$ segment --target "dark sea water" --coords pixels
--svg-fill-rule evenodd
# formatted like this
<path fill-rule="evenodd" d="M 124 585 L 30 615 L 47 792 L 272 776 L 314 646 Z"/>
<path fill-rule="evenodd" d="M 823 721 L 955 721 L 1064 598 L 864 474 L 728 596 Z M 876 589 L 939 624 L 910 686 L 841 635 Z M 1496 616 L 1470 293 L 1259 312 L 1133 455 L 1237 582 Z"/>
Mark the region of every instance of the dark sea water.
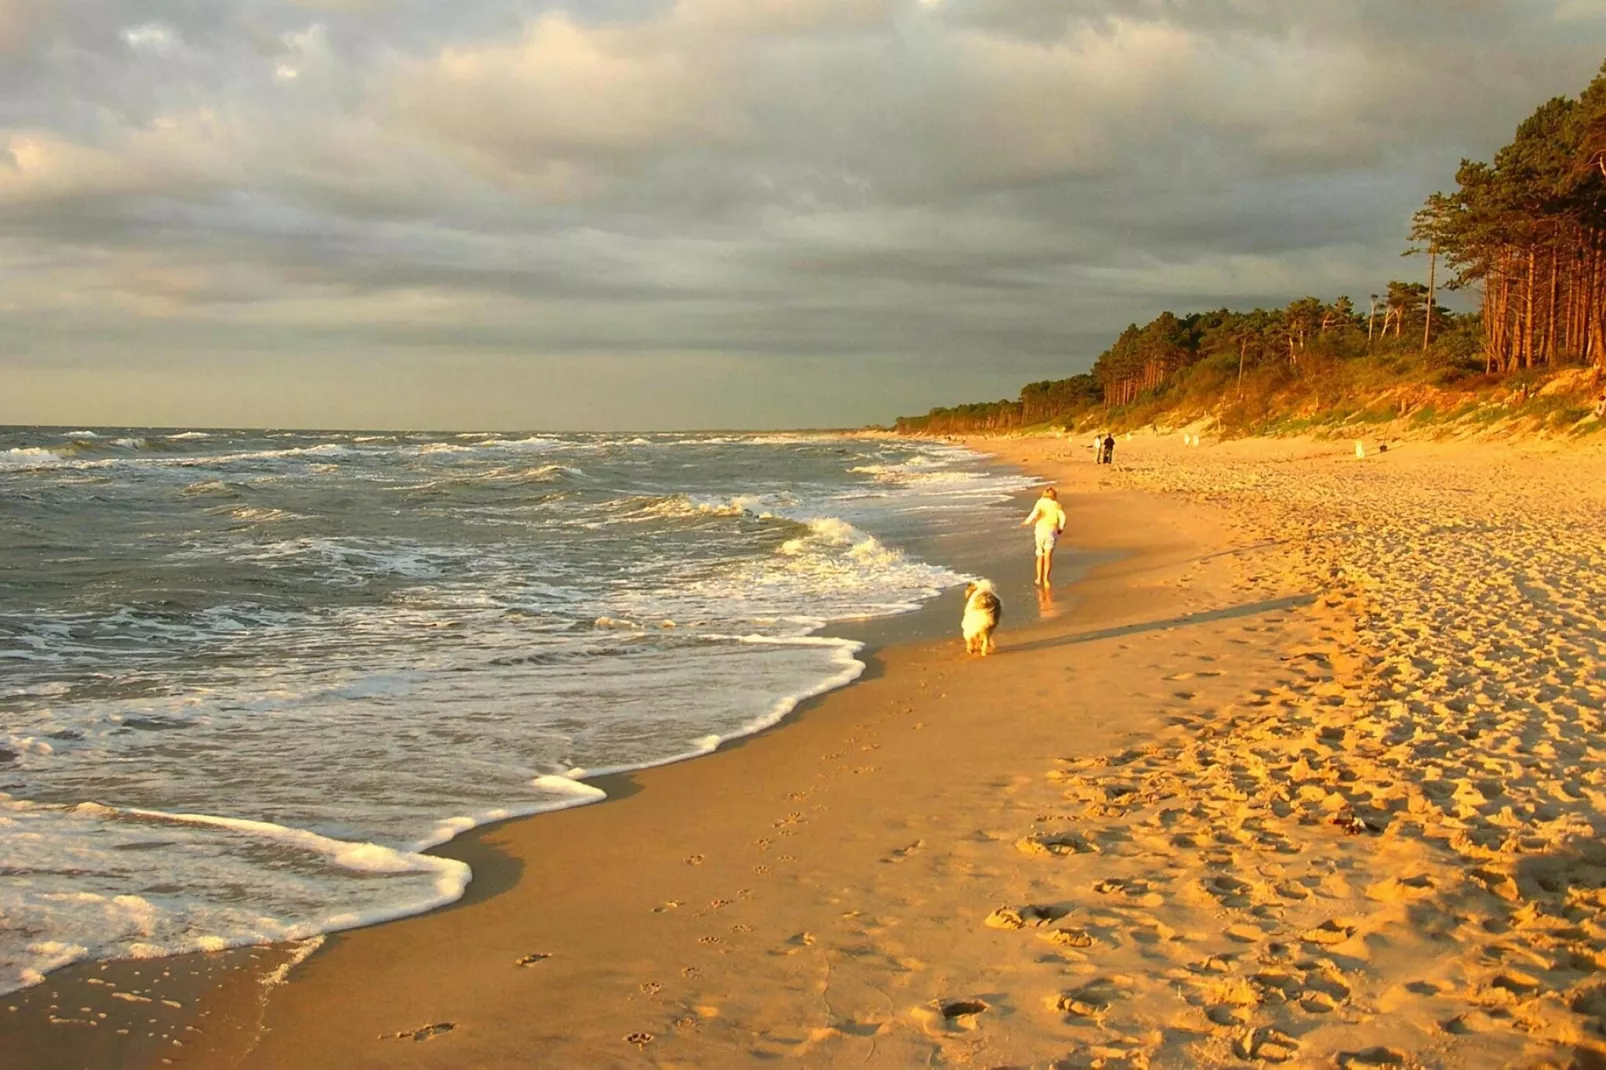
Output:
<path fill-rule="evenodd" d="M 1029 483 L 950 445 L 818 436 L 416 434 L 0 428 L 0 992 L 37 981 L 44 971 L 81 958 L 135 957 L 301 937 L 427 909 L 458 897 L 471 875 L 462 863 L 419 853 L 484 821 L 583 803 L 601 796 L 585 775 L 676 760 L 776 722 L 800 700 L 858 676 L 857 643 L 818 634 L 828 624 L 904 613 L 965 578 L 939 560 L 946 539 L 998 521 L 995 505 Z"/>

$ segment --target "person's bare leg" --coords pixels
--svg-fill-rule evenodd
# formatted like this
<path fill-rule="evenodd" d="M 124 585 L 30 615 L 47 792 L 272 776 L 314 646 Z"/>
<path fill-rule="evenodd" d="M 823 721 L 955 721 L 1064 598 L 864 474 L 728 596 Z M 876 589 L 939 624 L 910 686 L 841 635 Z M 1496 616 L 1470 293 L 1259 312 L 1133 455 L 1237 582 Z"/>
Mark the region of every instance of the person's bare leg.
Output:
<path fill-rule="evenodd" d="M 1053 549 L 1038 558 L 1040 577 L 1040 583 L 1045 589 L 1051 587 L 1051 578 L 1053 555 Z"/>

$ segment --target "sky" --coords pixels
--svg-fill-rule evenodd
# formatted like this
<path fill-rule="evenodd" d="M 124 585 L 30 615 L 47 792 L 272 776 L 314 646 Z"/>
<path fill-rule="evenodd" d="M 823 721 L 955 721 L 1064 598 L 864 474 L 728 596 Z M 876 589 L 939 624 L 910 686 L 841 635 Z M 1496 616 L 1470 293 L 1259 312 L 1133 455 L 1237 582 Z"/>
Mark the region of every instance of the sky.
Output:
<path fill-rule="evenodd" d="M 1023 382 L 1083 372 L 1123 326 L 1171 310 L 1280 305 L 1302 295 L 1364 299 L 1391 279 L 1425 277 L 1425 261 L 1402 258 L 1411 213 L 1469 157 L 1487 159 L 1543 99 L 1579 93 L 1606 58 L 1605 0 L 323 0 L 0 0 L 0 423 L 569 430 L 859 426 L 949 403 L 1014 396 Z"/>

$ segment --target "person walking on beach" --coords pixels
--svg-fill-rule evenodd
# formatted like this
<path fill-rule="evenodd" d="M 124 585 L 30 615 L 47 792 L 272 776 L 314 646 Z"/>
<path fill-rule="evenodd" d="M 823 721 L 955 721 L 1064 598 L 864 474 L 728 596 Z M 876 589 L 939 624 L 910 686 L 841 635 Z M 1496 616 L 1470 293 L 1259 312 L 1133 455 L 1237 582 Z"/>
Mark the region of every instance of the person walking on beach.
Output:
<path fill-rule="evenodd" d="M 1035 585 L 1044 588 L 1050 587 L 1053 554 L 1059 536 L 1066 525 L 1066 515 L 1057 500 L 1057 491 L 1052 487 L 1045 487 L 1030 513 L 1020 526 L 1025 527 L 1034 527 L 1034 539 L 1036 552 L 1035 569 Z"/>

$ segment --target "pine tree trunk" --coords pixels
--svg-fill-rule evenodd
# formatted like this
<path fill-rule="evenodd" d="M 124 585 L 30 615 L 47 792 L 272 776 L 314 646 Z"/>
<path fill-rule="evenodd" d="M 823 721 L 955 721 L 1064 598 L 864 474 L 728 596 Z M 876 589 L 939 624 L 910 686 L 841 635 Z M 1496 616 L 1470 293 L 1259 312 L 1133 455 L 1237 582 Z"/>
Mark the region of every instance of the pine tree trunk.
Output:
<path fill-rule="evenodd" d="M 1492 314 L 1493 306 L 1493 291 L 1490 284 L 1490 280 L 1485 279 L 1483 287 L 1481 304 L 1484 333 L 1485 376 L 1492 372 L 1493 355 L 1495 343 L 1493 332 L 1494 319 Z"/>
<path fill-rule="evenodd" d="M 1556 364 L 1557 322 L 1557 314 L 1559 297 L 1558 252 L 1556 244 L 1553 239 L 1550 251 L 1550 274 L 1549 301 L 1547 311 L 1547 324 L 1544 360 L 1547 365 Z"/>
<path fill-rule="evenodd" d="M 1502 248 L 1499 258 L 1497 295 L 1495 313 L 1490 322 L 1490 328 L 1497 332 L 1494 350 L 1497 371 L 1502 374 L 1509 372 L 1512 362 L 1510 307 L 1510 249 Z"/>
<path fill-rule="evenodd" d="M 1515 335 L 1512 306 L 1513 286 L 1510 271 L 1511 259 L 1508 251 L 1503 262 L 1504 266 L 1501 283 L 1500 321 L 1502 336 L 1502 347 L 1499 352 L 1501 358 L 1500 366 L 1497 370 L 1503 374 L 1511 372 L 1515 364 Z"/>
<path fill-rule="evenodd" d="M 1523 333 L 1521 341 L 1523 369 L 1532 369 L 1534 362 L 1534 340 L 1535 333 L 1534 310 L 1536 264 L 1536 250 L 1531 246 L 1528 251 L 1523 314 Z"/>
<path fill-rule="evenodd" d="M 1425 321 L 1422 351 L 1425 357 L 1431 341 L 1432 316 L 1435 305 L 1436 284 L 1436 246 L 1430 246 L 1430 270 L 1425 315 Z"/>
<path fill-rule="evenodd" d="M 1591 235 L 1591 261 L 1589 291 L 1589 305 L 1586 318 L 1588 322 L 1588 348 L 1596 365 L 1606 368 L 1606 333 L 1603 329 L 1603 314 L 1606 310 L 1606 296 L 1603 292 L 1606 275 L 1601 263 L 1600 235 L 1596 233 Z"/>
<path fill-rule="evenodd" d="M 1580 331 L 1581 345 L 1586 362 L 1591 362 L 1606 366 L 1606 354 L 1597 343 L 1595 333 L 1592 328 L 1600 313 L 1598 290 L 1601 275 L 1600 262 L 1599 235 L 1591 230 L 1586 238 L 1586 268 L 1584 274 Z"/>
<path fill-rule="evenodd" d="M 1575 342 L 1577 318 L 1579 309 L 1578 269 L 1579 259 L 1578 235 L 1572 233 L 1569 242 L 1570 255 L 1568 269 L 1565 273 L 1564 282 L 1566 317 L 1563 324 L 1562 348 L 1569 355 L 1577 355 L 1577 347 Z"/>

